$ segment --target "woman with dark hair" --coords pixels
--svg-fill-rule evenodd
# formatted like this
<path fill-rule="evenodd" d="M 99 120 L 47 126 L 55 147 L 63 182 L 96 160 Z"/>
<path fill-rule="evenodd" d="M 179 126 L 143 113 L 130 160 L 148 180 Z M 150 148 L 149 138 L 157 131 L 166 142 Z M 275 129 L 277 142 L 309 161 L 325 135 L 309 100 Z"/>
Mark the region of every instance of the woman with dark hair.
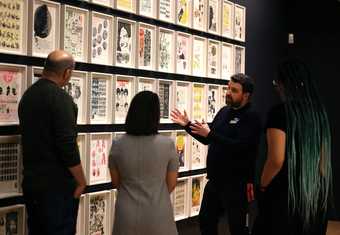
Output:
<path fill-rule="evenodd" d="M 326 235 L 327 221 L 326 216 L 328 200 L 331 193 L 331 141 L 329 121 L 326 112 L 308 68 L 304 63 L 296 59 L 288 59 L 279 64 L 277 80 L 273 80 L 273 84 L 280 96 L 282 103 L 273 107 L 269 113 L 266 132 L 267 138 L 267 158 L 262 172 L 260 190 L 262 195 L 259 204 L 259 215 L 254 228 L 254 234 L 283 235 Z"/>
<path fill-rule="evenodd" d="M 174 142 L 168 137 L 158 134 L 158 130 L 160 118 L 160 107 L 158 95 L 149 91 L 142 91 L 135 96 L 132 100 L 127 114 L 125 126 L 127 134 L 112 143 L 109 159 L 109 166 L 113 187 L 117 188 L 118 192 L 115 211 L 115 218 L 113 230 L 113 234 L 118 235 L 136 235 L 140 234 L 157 235 L 176 235 L 177 231 L 170 199 L 170 194 L 175 187 L 177 181 L 178 159 L 175 148 Z"/>

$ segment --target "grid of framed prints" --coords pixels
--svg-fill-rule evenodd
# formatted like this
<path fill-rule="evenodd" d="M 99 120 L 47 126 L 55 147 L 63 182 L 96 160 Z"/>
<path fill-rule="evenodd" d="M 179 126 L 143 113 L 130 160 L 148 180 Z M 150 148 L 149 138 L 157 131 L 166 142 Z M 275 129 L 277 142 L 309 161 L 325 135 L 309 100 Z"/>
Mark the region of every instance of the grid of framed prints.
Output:
<path fill-rule="evenodd" d="M 25 234 L 25 227 L 26 229 L 25 220 L 26 222 L 25 213 L 25 206 L 20 204 L 16 204 L 18 205 L 14 205 L 7 207 L 0 208 L 0 234 L 14 234 Z"/>

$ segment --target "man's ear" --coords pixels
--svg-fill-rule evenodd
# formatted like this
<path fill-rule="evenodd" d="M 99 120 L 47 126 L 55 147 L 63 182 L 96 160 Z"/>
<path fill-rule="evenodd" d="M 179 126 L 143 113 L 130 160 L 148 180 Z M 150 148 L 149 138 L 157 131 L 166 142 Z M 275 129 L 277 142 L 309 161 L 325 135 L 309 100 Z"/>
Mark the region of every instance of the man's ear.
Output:
<path fill-rule="evenodd" d="M 245 92 L 243 95 L 245 99 L 246 98 L 248 101 L 250 98 L 250 93 L 249 92 Z"/>
<path fill-rule="evenodd" d="M 62 80 L 63 84 L 66 84 L 71 76 L 72 74 L 72 69 L 66 69 L 65 71 L 64 69 Z"/>

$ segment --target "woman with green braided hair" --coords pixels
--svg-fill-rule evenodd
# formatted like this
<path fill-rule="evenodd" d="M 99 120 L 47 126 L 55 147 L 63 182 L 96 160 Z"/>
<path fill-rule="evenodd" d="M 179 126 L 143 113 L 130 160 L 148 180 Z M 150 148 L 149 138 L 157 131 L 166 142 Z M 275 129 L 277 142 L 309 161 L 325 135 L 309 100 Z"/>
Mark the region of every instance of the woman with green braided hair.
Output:
<path fill-rule="evenodd" d="M 304 63 L 297 59 L 287 59 L 278 65 L 278 78 L 272 82 L 280 96 L 282 103 L 273 107 L 269 112 L 266 129 L 267 147 L 267 158 L 262 172 L 261 179 L 259 206 L 259 215 L 254 227 L 253 234 L 292 235 L 326 235 L 327 221 L 326 216 L 328 200 L 331 192 L 331 146 L 330 128 L 326 112 L 308 68 Z"/>

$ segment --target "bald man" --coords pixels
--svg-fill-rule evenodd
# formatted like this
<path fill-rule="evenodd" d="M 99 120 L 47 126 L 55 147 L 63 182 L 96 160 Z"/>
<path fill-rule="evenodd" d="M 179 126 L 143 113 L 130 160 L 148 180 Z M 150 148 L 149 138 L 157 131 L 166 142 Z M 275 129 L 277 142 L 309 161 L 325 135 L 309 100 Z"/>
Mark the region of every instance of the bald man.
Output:
<path fill-rule="evenodd" d="M 18 111 L 22 138 L 23 156 L 23 183 L 22 183 L 24 198 L 27 210 L 29 235 L 73 235 L 76 231 L 76 224 L 79 201 L 79 197 L 86 187 L 86 183 L 80 160 L 79 152 L 76 139 L 77 135 L 76 127 L 77 113 L 77 108 L 71 97 L 61 87 L 67 84 L 71 77 L 75 63 L 71 55 L 61 50 L 57 50 L 50 53 L 45 62 L 42 78 L 26 90 L 20 102 Z"/>

